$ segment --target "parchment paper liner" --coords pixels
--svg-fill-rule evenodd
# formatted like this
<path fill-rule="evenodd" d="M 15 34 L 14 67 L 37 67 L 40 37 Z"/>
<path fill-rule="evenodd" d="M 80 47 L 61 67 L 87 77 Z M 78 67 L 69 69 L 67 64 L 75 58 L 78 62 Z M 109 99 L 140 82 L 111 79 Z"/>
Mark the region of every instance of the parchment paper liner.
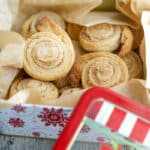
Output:
<path fill-rule="evenodd" d="M 130 15 L 126 15 L 130 18 L 124 17 L 120 13 L 115 12 L 111 14 L 107 12 L 106 14 L 102 12 L 93 12 L 89 13 L 91 10 L 101 4 L 102 0 L 91 0 L 93 1 L 83 0 L 84 1 L 77 0 L 69 1 L 71 0 L 66 0 L 62 2 L 61 0 L 54 1 L 53 0 L 54 4 L 49 2 L 53 2 L 49 0 L 40 1 L 36 0 L 22 0 L 19 4 L 19 0 L 6 0 L 8 1 L 3 0 L 1 6 L 5 6 L 0 9 L 1 16 L 3 20 L 0 24 L 0 29 L 4 30 L 8 30 L 12 29 L 18 31 L 19 31 L 21 25 L 27 17 L 36 12 L 43 9 L 43 7 L 48 6 L 46 9 L 50 9 L 58 12 L 69 22 L 79 24 L 85 26 L 89 26 L 94 25 L 100 23 L 108 23 L 128 25 L 132 28 L 138 28 L 138 21 L 135 20 L 133 21 L 128 18 L 134 19 Z M 21 91 L 6 101 L 2 99 L 0 101 L 0 108 L 4 108 L 10 106 L 10 105 L 27 103 L 47 105 L 55 106 L 70 107 L 74 107 L 81 95 L 85 90 L 81 90 L 80 92 L 75 92 L 71 95 L 67 95 L 58 99 L 45 102 L 45 103 L 41 101 L 40 95 L 37 94 L 37 89 L 28 89 Z M 143 104 L 150 105 L 149 95 L 148 91 L 145 87 L 145 81 L 141 80 L 133 79 L 128 82 L 123 83 L 111 89 L 130 98 L 134 99 Z M 133 10 L 136 8 L 132 5 L 132 13 L 136 14 L 138 17 L 142 10 L 148 7 L 149 9 L 149 5 L 146 6 L 145 4 L 149 4 L 148 0 L 144 4 L 138 0 L 137 2 L 142 4 L 138 10 L 138 11 Z M 55 6 L 55 10 L 51 8 Z M 26 7 L 30 5 L 32 7 Z M 80 7 L 74 7 L 78 5 Z"/>

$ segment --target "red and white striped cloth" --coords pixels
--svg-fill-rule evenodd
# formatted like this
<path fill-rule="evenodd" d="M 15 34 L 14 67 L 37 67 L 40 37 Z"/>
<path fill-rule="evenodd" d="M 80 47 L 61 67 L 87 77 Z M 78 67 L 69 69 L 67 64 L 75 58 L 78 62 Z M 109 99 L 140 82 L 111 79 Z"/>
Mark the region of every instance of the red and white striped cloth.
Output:
<path fill-rule="evenodd" d="M 91 113 L 89 110 L 88 116 L 96 121 L 96 122 L 109 128 L 125 137 L 126 137 L 130 140 L 135 141 L 145 146 L 150 148 L 150 122 L 141 118 L 134 114 L 109 102 L 105 101 L 107 100 L 100 99 L 100 101 L 97 101 L 92 108 L 94 108 Z"/>

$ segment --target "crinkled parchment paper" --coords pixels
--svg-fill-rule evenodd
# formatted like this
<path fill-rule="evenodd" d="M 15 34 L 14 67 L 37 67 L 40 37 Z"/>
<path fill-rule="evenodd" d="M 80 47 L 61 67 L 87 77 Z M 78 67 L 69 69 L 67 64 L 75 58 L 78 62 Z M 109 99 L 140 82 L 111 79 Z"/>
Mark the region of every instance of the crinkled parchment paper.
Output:
<path fill-rule="evenodd" d="M 144 4 L 139 0 L 116 0 L 117 9 L 126 15 L 126 17 L 121 14 L 117 12 L 109 13 L 111 12 L 89 12 L 92 10 L 101 4 L 102 4 L 102 0 L 71 0 L 73 1 L 67 0 L 41 0 L 43 1 L 37 0 L 0 0 L 0 5 L 4 7 L 0 7 L 0 30 L 5 30 L 9 31 L 12 30 L 16 31 L 20 31 L 21 24 L 32 14 L 40 10 L 52 10 L 58 12 L 66 21 L 78 24 L 85 26 L 89 26 L 94 25 L 100 23 L 107 23 L 128 25 L 132 28 L 138 28 L 139 24 L 140 16 L 143 9 L 149 9 L 150 4 L 150 0 L 144 0 Z M 67 107 L 74 107 L 82 94 L 86 91 L 84 90 L 67 95 L 57 99 L 44 102 L 41 99 L 41 95 L 36 93 L 38 93 L 36 88 L 34 89 L 26 89 L 17 93 L 17 94 L 6 100 L 4 99 L 0 99 L 0 108 L 4 108 L 11 105 L 27 103 L 36 104 Z M 150 85 L 150 79 L 148 78 L 147 81 L 135 79 L 129 81 L 116 86 L 111 89 L 125 96 L 135 100 L 146 105 L 150 106 L 149 97 L 149 92 L 146 86 L 146 84 L 149 89 Z M 7 64 L 7 62 L 4 63 L 8 65 L 0 68 L 0 94 L 4 94 L 1 98 L 5 97 L 11 83 L 19 71 L 17 68 L 22 68 L 21 60 L 19 63 Z M 1 52 L 0 56 L 4 57 L 4 51 L 10 53 L 16 57 L 16 51 L 19 55 L 21 59 L 23 53 L 19 49 L 23 50 L 24 40 L 21 35 L 17 35 L 14 43 L 12 44 L 11 40 L 4 41 L 0 39 L 4 45 L 0 47 L 2 54 Z M 142 20 L 145 32 L 150 33 L 150 28 L 148 28 L 150 23 L 149 19 L 146 19 L 144 15 Z M 146 46 L 146 57 L 149 57 L 150 44 L 148 35 L 145 34 Z M 150 76 L 150 69 L 147 67 L 147 76 Z M 149 62 L 146 58 L 146 66 L 150 66 Z M 150 14 L 146 14 L 149 18 L 150 18 Z M 12 32 L 9 34 L 18 34 Z M 3 34 L 0 33 L 1 39 Z M 11 52 L 12 48 L 15 51 Z M 17 52 L 18 50 L 20 54 Z"/>

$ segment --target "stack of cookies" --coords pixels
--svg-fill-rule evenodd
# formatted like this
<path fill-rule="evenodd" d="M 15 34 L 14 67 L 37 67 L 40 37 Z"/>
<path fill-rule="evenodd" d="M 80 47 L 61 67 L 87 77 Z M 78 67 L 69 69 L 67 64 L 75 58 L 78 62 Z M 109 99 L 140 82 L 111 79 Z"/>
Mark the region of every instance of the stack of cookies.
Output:
<path fill-rule="evenodd" d="M 137 41 L 135 31 L 127 25 L 122 25 L 107 23 L 101 23 L 87 27 L 76 24 L 65 22 L 61 16 L 51 11 L 40 11 L 40 12 L 29 17 L 22 25 L 21 34 L 26 40 L 25 44 L 23 62 L 23 68 L 24 74 L 20 73 L 13 81 L 9 88 L 9 92 L 5 95 L 9 97 L 15 94 L 19 91 L 28 88 L 38 88 L 38 90 L 41 94 L 44 101 L 46 100 L 55 99 L 63 95 L 69 94 L 75 91 L 96 86 L 100 86 L 110 88 L 128 80 L 132 78 L 144 78 L 143 69 L 143 63 L 137 50 L 140 46 L 141 40 Z M 141 28 L 136 32 L 140 32 L 143 37 Z"/>

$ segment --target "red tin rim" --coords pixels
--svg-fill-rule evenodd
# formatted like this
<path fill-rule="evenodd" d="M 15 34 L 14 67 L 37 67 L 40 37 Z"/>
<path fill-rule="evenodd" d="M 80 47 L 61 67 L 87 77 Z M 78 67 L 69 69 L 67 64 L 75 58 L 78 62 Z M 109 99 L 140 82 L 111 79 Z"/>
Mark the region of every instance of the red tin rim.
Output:
<path fill-rule="evenodd" d="M 66 150 L 76 132 L 86 113 L 90 105 L 93 101 L 94 100 L 98 98 L 103 98 L 112 103 L 118 106 L 122 107 L 127 110 L 137 115 L 138 116 L 142 117 L 145 119 L 150 120 L 150 109 L 147 107 L 133 100 L 127 98 L 117 93 L 105 88 L 101 87 L 93 87 L 85 92 L 81 97 L 79 101 L 73 111 L 66 126 L 58 139 L 55 144 L 53 148 L 53 150 Z M 75 117 L 78 115 L 79 115 L 79 117 Z"/>

